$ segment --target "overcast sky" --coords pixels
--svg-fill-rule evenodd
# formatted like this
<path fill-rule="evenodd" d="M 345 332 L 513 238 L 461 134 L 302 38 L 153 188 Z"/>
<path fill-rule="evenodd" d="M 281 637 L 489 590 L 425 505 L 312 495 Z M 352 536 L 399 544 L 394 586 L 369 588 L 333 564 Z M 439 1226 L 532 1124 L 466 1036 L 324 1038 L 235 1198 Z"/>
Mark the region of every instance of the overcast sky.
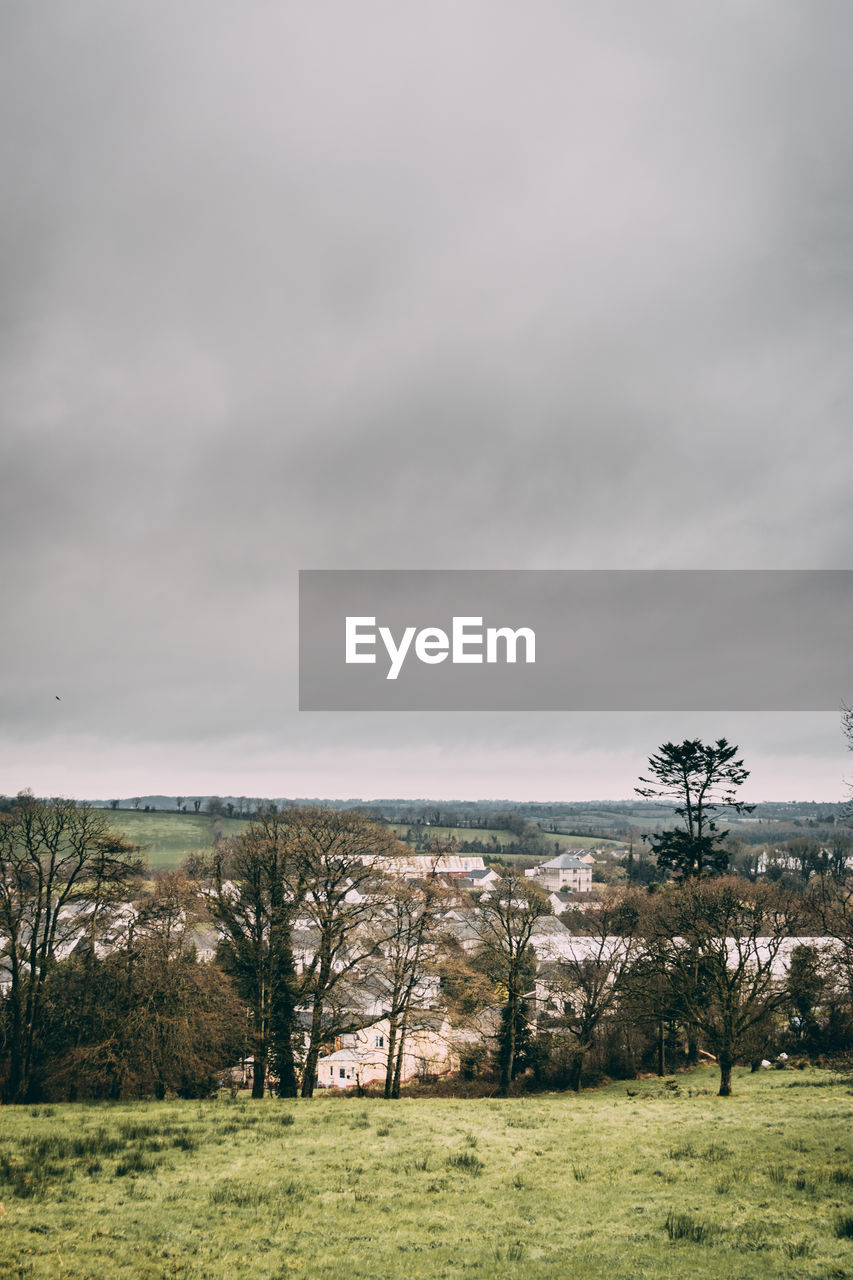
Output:
<path fill-rule="evenodd" d="M 315 3 L 19 0 L 0 12 L 2 279 L 0 283 L 0 546 L 4 604 L 0 634 L 0 789 L 105 797 L 158 791 L 279 795 L 579 798 L 629 795 L 647 755 L 665 738 L 727 735 L 745 754 L 753 798 L 841 798 L 850 764 L 836 715 L 317 714 L 296 712 L 296 592 L 298 568 L 852 568 L 853 84 L 849 72 L 853 9 L 844 2 L 601 3 L 332 0 Z"/>

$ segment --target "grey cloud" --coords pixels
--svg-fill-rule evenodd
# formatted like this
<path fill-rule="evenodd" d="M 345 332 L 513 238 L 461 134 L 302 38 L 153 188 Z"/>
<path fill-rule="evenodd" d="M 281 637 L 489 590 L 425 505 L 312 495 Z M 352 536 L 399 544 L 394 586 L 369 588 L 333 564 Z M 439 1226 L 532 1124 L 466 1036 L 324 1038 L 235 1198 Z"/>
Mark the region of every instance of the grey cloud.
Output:
<path fill-rule="evenodd" d="M 3 625 L 3 722 L 10 737 L 35 740 L 55 727 L 42 691 L 59 676 L 71 690 L 66 728 L 100 742 L 223 742 L 246 732 L 295 750 L 321 731 L 295 714 L 295 586 L 298 567 L 846 567 L 849 559 L 850 275 L 850 8 L 836 3 L 811 12 L 791 3 L 580 7 L 441 2 L 415 11 L 392 4 L 87 4 L 8 5 L 1 16 L 4 213 L 0 346 L 0 556 L 11 607 Z M 393 735 L 412 756 L 445 738 L 489 760 L 474 722 L 426 718 L 381 729 L 325 724 L 330 764 L 340 743 Z"/>

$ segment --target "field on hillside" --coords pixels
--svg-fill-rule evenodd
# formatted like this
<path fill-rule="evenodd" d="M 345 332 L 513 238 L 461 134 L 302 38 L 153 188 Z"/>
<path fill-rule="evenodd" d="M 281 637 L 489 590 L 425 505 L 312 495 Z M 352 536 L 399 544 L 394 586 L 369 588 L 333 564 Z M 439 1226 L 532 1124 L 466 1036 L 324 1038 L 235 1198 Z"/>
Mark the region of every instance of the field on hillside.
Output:
<path fill-rule="evenodd" d="M 517 841 L 518 837 L 507 829 L 435 826 L 419 827 L 415 824 L 395 823 L 389 825 L 401 838 L 408 830 L 415 834 L 421 831 L 427 839 L 446 840 L 455 839 L 458 843 L 474 841 L 482 841 L 485 845 L 493 841 L 501 848 Z M 542 832 L 550 846 L 558 845 L 561 852 L 577 849 L 604 847 L 621 847 L 617 841 L 593 837 L 569 835 L 564 833 Z"/>
<path fill-rule="evenodd" d="M 174 812 L 148 812 L 127 810 L 105 811 L 111 826 L 133 843 L 142 846 L 143 852 L 152 868 L 176 868 L 188 853 L 212 846 L 215 821 L 219 823 L 226 838 L 237 834 L 247 826 L 246 819 L 226 818 L 216 819 L 206 814 L 185 814 Z"/>
<path fill-rule="evenodd" d="M 219 824 L 224 836 L 229 837 L 239 834 L 247 825 L 247 819 L 231 818 L 215 819 L 206 814 L 185 814 L 174 812 L 149 812 L 129 810 L 105 810 L 110 825 L 122 833 L 132 842 L 141 846 L 152 868 L 176 868 L 188 853 L 212 846 L 215 821 Z M 502 848 L 516 839 L 511 831 L 500 829 L 478 829 L 455 827 L 430 827 L 424 829 L 429 836 L 439 840 L 481 840 L 488 843 L 494 836 L 498 846 Z M 559 845 L 560 851 L 605 845 L 613 842 L 546 832 L 549 845 Z M 400 835 L 410 828 L 405 824 L 391 824 L 391 829 Z"/>
<path fill-rule="evenodd" d="M 3 1108 L 0 1144 L 0 1274 L 11 1278 L 97 1280 L 283 1280 L 286 1276 L 346 1280 L 426 1280 L 472 1275 L 530 1280 L 696 1277 L 705 1280 L 836 1280 L 853 1276 L 853 1156 L 851 1079 L 815 1072 L 736 1073 L 734 1098 L 715 1098 L 716 1073 L 707 1069 L 671 1080 L 614 1084 L 596 1092 L 499 1100 L 381 1100 L 319 1097 L 310 1102 L 219 1098 L 211 1101 Z"/>

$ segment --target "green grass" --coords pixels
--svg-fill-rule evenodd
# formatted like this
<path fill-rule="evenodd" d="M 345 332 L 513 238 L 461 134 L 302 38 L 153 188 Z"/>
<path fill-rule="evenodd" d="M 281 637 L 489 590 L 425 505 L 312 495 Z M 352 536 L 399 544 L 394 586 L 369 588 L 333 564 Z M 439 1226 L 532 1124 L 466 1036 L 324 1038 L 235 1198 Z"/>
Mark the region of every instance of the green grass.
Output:
<path fill-rule="evenodd" d="M 0 1137 L 0 1274 L 13 1280 L 73 1277 L 77 1280 L 282 1280 L 287 1276 L 328 1280 L 430 1280 L 471 1275 L 536 1280 L 692 1277 L 703 1280 L 827 1280 L 853 1276 L 853 1221 L 848 1200 L 853 1167 L 851 1082 L 818 1073 L 736 1073 L 734 1098 L 717 1100 L 712 1070 L 682 1076 L 677 1094 L 653 1080 L 588 1093 L 471 1101 L 341 1099 L 184 1102 L 4 1108 Z M 806 1077 L 813 1087 L 789 1088 Z"/>
<path fill-rule="evenodd" d="M 426 837 L 441 840 L 455 839 L 458 843 L 478 841 L 488 844 L 494 839 L 500 849 L 517 841 L 518 837 L 507 829 L 479 828 L 441 826 L 420 827 L 412 824 L 399 823 L 388 825 L 401 837 L 409 830 L 416 834 L 420 829 Z M 624 847 L 618 842 L 613 840 L 588 836 L 575 836 L 562 833 L 542 832 L 551 848 L 557 843 L 561 852 L 566 850 L 602 847 Z"/>
<path fill-rule="evenodd" d="M 214 836 L 214 821 L 218 821 L 226 838 L 236 835 L 248 825 L 246 819 L 224 818 L 216 820 L 209 815 L 121 810 L 113 811 L 107 810 L 106 814 L 111 827 L 120 832 L 131 842 L 141 846 L 152 868 L 176 869 L 188 853 L 211 847 Z"/>
<path fill-rule="evenodd" d="M 176 869 L 188 853 L 211 847 L 214 836 L 214 819 L 205 813 L 150 812 L 127 810 L 106 810 L 110 825 L 133 843 L 141 846 L 152 868 Z M 494 836 L 500 849 L 517 839 L 511 831 L 499 829 L 479 829 L 452 827 L 433 827 L 424 829 L 438 840 L 454 838 L 459 842 L 478 839 L 487 842 Z M 556 843 L 561 851 L 608 845 L 615 842 L 560 834 L 545 833 L 551 847 Z M 223 818 L 217 820 L 225 837 L 234 837 L 247 827 L 248 819 Z M 408 829 L 406 824 L 392 824 L 391 829 L 401 835 Z M 415 846 L 409 846 L 412 853 Z"/>
<path fill-rule="evenodd" d="M 118 810 L 106 812 L 111 826 L 133 843 L 141 846 L 151 868 L 173 869 L 178 867 L 188 853 L 211 847 L 214 836 L 214 819 L 206 814 L 182 814 L 174 812 L 150 812 Z M 494 834 L 501 849 L 516 838 L 510 831 L 504 830 L 435 827 L 427 829 L 438 839 L 455 838 L 459 841 L 477 839 L 488 841 Z M 602 845 L 608 843 L 588 838 L 549 834 L 548 840 L 559 844 L 561 850 Z M 218 820 L 224 836 L 233 838 L 248 826 L 247 819 L 223 818 Z M 391 828 L 399 834 L 407 829 L 405 825 L 397 824 Z"/>

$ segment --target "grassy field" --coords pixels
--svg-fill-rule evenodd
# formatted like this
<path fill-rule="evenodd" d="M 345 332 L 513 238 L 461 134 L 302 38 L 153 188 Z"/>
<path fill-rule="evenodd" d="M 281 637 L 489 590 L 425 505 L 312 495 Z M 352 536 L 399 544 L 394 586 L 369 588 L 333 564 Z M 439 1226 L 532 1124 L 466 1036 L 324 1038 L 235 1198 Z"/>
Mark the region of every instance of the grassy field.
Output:
<path fill-rule="evenodd" d="M 8 1278 L 93 1280 L 282 1280 L 286 1277 L 350 1280 L 411 1280 L 472 1275 L 530 1280 L 607 1280 L 700 1277 L 704 1280 L 836 1280 L 853 1275 L 853 1156 L 851 1080 L 816 1072 L 736 1073 L 734 1098 L 715 1098 L 716 1074 L 707 1069 L 669 1081 L 611 1085 L 594 1093 L 464 1101 L 318 1098 L 310 1102 L 229 1100 L 3 1109 L 0 1145 L 0 1274 Z"/>
<path fill-rule="evenodd" d="M 459 843 L 478 840 L 487 844 L 494 839 L 501 848 L 516 841 L 518 837 L 506 829 L 430 826 L 422 829 L 426 836 L 440 840 L 454 839 Z M 550 846 L 558 845 L 561 852 L 577 849 L 604 847 L 621 847 L 617 841 L 593 837 L 577 836 L 560 833 L 543 832 Z M 408 829 L 415 833 L 420 829 L 411 824 L 390 824 L 392 829 L 401 837 Z"/>
<path fill-rule="evenodd" d="M 152 868 L 176 868 L 188 853 L 212 846 L 214 819 L 208 814 L 183 814 L 175 812 L 149 812 L 126 810 L 106 811 L 111 826 L 122 833 L 132 842 L 141 846 Z M 509 830 L 446 827 L 430 827 L 428 833 L 441 840 L 454 838 L 458 841 L 481 839 L 486 843 L 493 835 L 501 848 L 517 839 Z M 560 851 L 606 845 L 608 841 L 547 833 L 549 844 L 559 844 Z M 218 820 L 225 837 L 235 836 L 247 826 L 247 819 L 223 818 Z M 392 829 L 400 835 L 408 829 L 405 824 L 392 824 Z"/>
<path fill-rule="evenodd" d="M 123 810 L 110 811 L 106 810 L 111 827 L 124 834 L 133 844 L 141 845 L 151 867 L 175 869 L 188 853 L 212 846 L 214 820 L 219 822 L 226 838 L 237 834 L 247 826 L 246 819 L 224 818 L 216 820 L 209 815 Z"/>

